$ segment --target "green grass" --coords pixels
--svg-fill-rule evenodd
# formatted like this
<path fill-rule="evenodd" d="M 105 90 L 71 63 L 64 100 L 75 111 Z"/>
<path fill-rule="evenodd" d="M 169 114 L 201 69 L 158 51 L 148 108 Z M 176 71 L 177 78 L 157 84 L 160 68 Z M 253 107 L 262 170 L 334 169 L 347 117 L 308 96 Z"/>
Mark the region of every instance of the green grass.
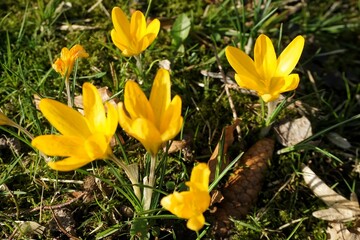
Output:
<path fill-rule="evenodd" d="M 295 71 L 301 75 L 301 82 L 293 98 L 308 107 L 306 115 L 311 121 L 314 133 L 322 132 L 313 141 L 321 152 L 313 147 L 305 146 L 280 155 L 275 152 L 283 148 L 278 142 L 256 206 L 251 210 L 246 218 L 237 220 L 235 239 L 326 239 L 326 222 L 313 218 L 311 213 L 326 206 L 306 187 L 301 176 L 301 163 L 308 164 L 327 184 L 346 197 L 353 191 L 360 195 L 359 174 L 352 170 L 358 159 L 360 124 L 358 117 L 351 121 L 347 121 L 359 113 L 360 75 L 359 47 L 360 21 L 360 2 L 354 0 L 338 4 L 334 1 L 250 1 L 243 7 L 239 7 L 243 1 L 227 0 L 219 1 L 166 1 L 152 1 L 148 14 L 151 18 L 158 17 L 165 24 L 154 43 L 141 55 L 144 71 L 140 73 L 144 79 L 143 90 L 148 93 L 160 60 L 169 60 L 171 64 L 172 95 L 179 94 L 182 99 L 185 124 L 181 137 L 190 140 L 185 152 L 171 154 L 166 164 L 163 159 L 158 169 L 163 171 L 163 184 L 158 191 L 170 193 L 175 189 L 183 190 L 195 160 L 207 161 L 220 138 L 223 127 L 233 121 L 228 98 L 224 91 L 224 86 L 220 79 L 201 75 L 201 70 L 218 73 L 220 64 L 225 74 L 233 72 L 224 55 L 224 48 L 229 45 L 245 48 L 252 57 L 253 42 L 261 32 L 270 36 L 279 53 L 297 35 L 302 35 L 306 38 L 305 49 Z M 129 14 L 129 1 L 106 1 L 89 11 L 96 1 L 72 1 L 70 6 L 60 6 L 63 2 L 58 0 L 18 1 L 2 0 L 0 6 L 0 110 L 35 136 L 56 132 L 35 107 L 34 95 L 53 98 L 66 103 L 63 79 L 50 66 L 59 55 L 62 47 L 70 47 L 76 43 L 82 44 L 91 57 L 78 61 L 75 91 L 79 95 L 82 83 L 89 81 L 100 87 L 106 87 L 122 101 L 125 80 L 139 78 L 134 59 L 125 59 L 111 41 L 110 34 L 112 27 L 111 17 L 107 15 L 114 6 L 119 6 Z M 30 236 L 13 235 L 19 221 L 34 221 L 45 227 L 44 237 L 34 236 L 38 239 L 67 239 L 66 235 L 57 229 L 51 210 L 31 211 L 35 207 L 65 204 L 83 191 L 89 192 L 89 200 L 82 199 L 66 205 L 74 222 L 75 235 L 82 239 L 129 239 L 130 231 L 144 231 L 133 226 L 144 226 L 141 217 L 133 218 L 133 207 L 124 195 L 129 187 L 123 175 L 103 161 L 96 161 L 78 171 L 66 173 L 51 170 L 40 155 L 31 146 L 29 137 L 12 127 L 0 126 L 0 140 L 7 140 L 0 148 L 0 238 L 26 239 Z M 229 155 L 233 159 L 257 140 L 261 129 L 261 110 L 258 97 L 244 94 L 231 87 L 230 94 L 240 121 L 242 141 L 236 140 L 229 150 Z M 187 232 L 184 220 L 178 220 L 164 211 L 147 218 L 150 228 L 144 230 L 161 239 L 183 239 L 183 235 L 196 239 L 196 234 Z M 117 156 L 121 156 L 124 149 L 129 162 L 144 161 L 145 150 L 135 140 L 131 139 L 119 127 L 118 132 L 126 140 L 123 149 L 115 148 Z M 171 29 L 176 18 L 184 13 L 192 25 L 189 34 L 177 39 Z M 330 130 L 346 138 L 353 146 L 349 149 L 343 149 L 326 138 L 326 130 L 336 124 L 340 125 Z M 287 108 L 280 113 L 278 121 L 300 116 L 299 108 Z M 94 175 L 100 179 L 87 188 L 81 181 L 92 181 Z M 145 12 L 148 6 L 145 0 L 137 7 Z"/>

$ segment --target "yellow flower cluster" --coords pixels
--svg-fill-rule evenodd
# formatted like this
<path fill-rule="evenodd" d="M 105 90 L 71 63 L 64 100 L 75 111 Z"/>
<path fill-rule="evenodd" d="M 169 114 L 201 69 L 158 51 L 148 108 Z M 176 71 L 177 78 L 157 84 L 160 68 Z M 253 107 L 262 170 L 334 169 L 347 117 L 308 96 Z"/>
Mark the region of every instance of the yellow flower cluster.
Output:
<path fill-rule="evenodd" d="M 104 104 L 98 91 L 91 83 L 83 83 L 83 114 L 69 106 L 51 99 L 41 99 L 39 106 L 40 110 L 48 121 L 57 129 L 60 135 L 42 135 L 32 139 L 32 145 L 46 155 L 63 157 L 64 159 L 48 163 L 50 168 L 61 171 L 70 171 L 81 167 L 97 159 L 114 159 L 110 142 L 119 124 L 124 131 L 141 142 L 147 151 L 154 160 L 163 143 L 174 138 L 181 130 L 183 123 L 183 119 L 181 115 L 182 99 L 177 95 L 171 99 L 171 84 L 169 71 L 160 68 L 155 77 L 149 98 L 145 94 L 137 83 L 131 80 L 126 82 L 124 92 L 124 101 L 119 103 L 116 107 L 107 102 Z M 261 34 L 256 41 L 254 51 L 254 60 L 238 48 L 228 46 L 225 51 L 226 56 L 230 64 L 236 71 L 235 79 L 240 86 L 249 89 L 255 90 L 264 102 L 271 102 L 277 99 L 281 93 L 296 89 L 299 83 L 299 75 L 291 73 L 295 67 L 301 55 L 304 45 L 304 38 L 299 36 L 294 39 L 277 58 L 272 41 L 266 36 Z M 209 184 L 210 170 L 206 164 L 201 163 L 193 168 L 190 179 L 186 184 L 190 190 L 181 192 L 175 192 L 161 199 L 161 205 L 167 210 L 181 218 L 188 219 L 187 226 L 190 230 L 199 231 L 204 225 L 205 219 L 203 214 L 210 205 Z M 152 44 L 157 36 L 160 29 L 160 22 L 156 19 L 147 24 L 144 15 L 139 11 L 133 12 L 130 22 L 121 8 L 115 7 L 112 11 L 112 19 L 114 28 L 111 32 L 112 41 L 126 57 L 137 56 Z M 62 49 L 60 58 L 55 61 L 53 68 L 68 81 L 76 59 L 90 56 L 81 45 L 77 44 L 70 49 L 66 48 Z M 0 112 L 0 124 L 13 124 L 10 120 Z M 137 176 L 128 171 L 128 175 L 137 190 Z M 147 182 L 152 184 L 154 175 L 150 174 Z M 137 193 L 139 200 L 141 194 Z"/>

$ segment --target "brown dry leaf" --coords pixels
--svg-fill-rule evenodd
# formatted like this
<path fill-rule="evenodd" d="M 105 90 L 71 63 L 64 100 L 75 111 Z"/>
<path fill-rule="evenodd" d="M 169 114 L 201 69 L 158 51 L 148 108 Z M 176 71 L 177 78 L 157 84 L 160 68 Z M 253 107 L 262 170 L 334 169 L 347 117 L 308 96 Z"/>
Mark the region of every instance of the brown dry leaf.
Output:
<path fill-rule="evenodd" d="M 224 139 L 224 143 L 223 150 L 222 152 L 224 156 L 226 156 L 227 152 L 229 146 L 231 146 L 234 140 L 234 138 L 233 133 L 236 128 L 236 126 L 240 123 L 240 119 L 236 119 L 232 125 L 226 126 L 223 129 L 222 134 L 218 143 L 215 149 L 208 162 L 208 166 L 209 166 L 211 172 L 210 177 L 210 184 L 214 179 L 217 167 L 219 164 L 220 168 L 219 172 L 223 171 L 225 168 L 230 162 L 226 157 L 224 157 L 224 162 L 220 163 L 218 163 L 219 148 L 221 147 L 221 139 L 225 138 Z"/>
<path fill-rule="evenodd" d="M 168 152 L 169 154 L 172 153 L 178 152 L 185 148 L 187 145 L 189 143 L 185 140 L 173 140 L 171 143 L 170 148 L 169 146 Z M 164 148 L 164 152 L 166 149 L 166 144 L 163 145 L 165 145 Z"/>
<path fill-rule="evenodd" d="M 303 117 L 295 119 L 295 120 L 288 121 L 275 127 L 274 127 L 278 141 L 284 146 L 292 146 L 304 140 L 312 135 L 312 132 L 311 123 L 304 115 Z"/>
<path fill-rule="evenodd" d="M 35 94 L 33 96 L 35 106 L 37 110 L 41 110 L 39 108 L 39 105 L 41 98 L 39 95 Z"/>

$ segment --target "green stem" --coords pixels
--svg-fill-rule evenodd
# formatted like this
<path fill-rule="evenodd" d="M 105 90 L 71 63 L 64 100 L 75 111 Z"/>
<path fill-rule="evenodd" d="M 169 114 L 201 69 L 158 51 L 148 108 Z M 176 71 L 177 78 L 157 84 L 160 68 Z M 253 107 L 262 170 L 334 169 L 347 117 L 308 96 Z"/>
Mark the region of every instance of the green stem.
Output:
<path fill-rule="evenodd" d="M 144 209 L 145 211 L 150 209 L 152 197 L 153 189 L 155 181 L 155 171 L 156 161 L 157 155 L 151 155 L 150 164 L 150 170 L 149 174 L 144 180 L 144 184 L 149 186 L 145 188 L 144 189 L 144 198 L 143 196 L 144 204 Z"/>
<path fill-rule="evenodd" d="M 138 179 L 138 171 L 137 166 L 132 168 L 128 165 L 127 165 L 118 159 L 115 155 L 111 154 L 109 157 L 109 159 L 116 163 L 121 169 L 123 169 L 126 175 L 129 179 L 130 181 L 133 185 L 134 192 L 137 198 L 141 201 L 141 193 L 140 189 L 138 185 L 139 184 Z"/>
<path fill-rule="evenodd" d="M 260 133 L 260 137 L 262 138 L 266 136 L 269 132 L 271 128 L 272 122 L 272 116 L 275 109 L 276 109 L 277 102 L 276 100 L 274 101 L 268 102 L 266 103 L 268 111 L 267 112 L 267 116 L 265 122 L 265 126 L 261 129 Z"/>

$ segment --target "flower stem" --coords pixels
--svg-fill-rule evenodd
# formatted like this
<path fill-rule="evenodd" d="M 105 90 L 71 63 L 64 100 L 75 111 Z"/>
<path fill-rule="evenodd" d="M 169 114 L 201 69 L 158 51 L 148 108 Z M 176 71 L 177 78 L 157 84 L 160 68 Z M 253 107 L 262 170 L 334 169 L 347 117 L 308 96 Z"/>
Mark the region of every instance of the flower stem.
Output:
<path fill-rule="evenodd" d="M 260 137 L 265 137 L 269 132 L 271 128 L 272 123 L 271 119 L 272 121 L 273 116 L 272 116 L 275 109 L 276 109 L 277 101 L 271 101 L 266 103 L 268 111 L 267 112 L 267 116 L 265 122 L 265 126 L 261 129 L 260 133 Z"/>
<path fill-rule="evenodd" d="M 118 159 L 115 155 L 111 154 L 109 157 L 109 159 L 113 161 L 115 163 L 122 169 L 123 169 L 126 175 L 129 179 L 130 181 L 133 185 L 133 189 L 135 194 L 137 198 L 141 201 L 141 193 L 140 189 L 138 185 L 139 184 L 138 179 L 138 172 L 137 165 L 135 169 L 135 167 L 131 167 L 128 165 L 127 165 Z"/>
<path fill-rule="evenodd" d="M 68 100 L 67 101 L 69 107 L 72 107 L 71 95 L 70 90 L 69 78 L 67 77 L 65 81 L 65 85 L 67 97 Z"/>
<path fill-rule="evenodd" d="M 145 211 L 150 209 L 151 202 L 152 198 L 153 189 L 155 181 L 155 170 L 157 155 L 151 155 L 150 164 L 150 171 L 148 177 L 145 178 L 143 183 L 149 186 L 146 188 L 144 188 L 144 199 L 143 197 L 144 203 L 144 209 Z"/>
<path fill-rule="evenodd" d="M 139 79 L 139 84 L 142 84 L 144 79 L 144 75 L 142 62 L 141 59 L 141 55 L 135 55 L 134 57 L 136 60 L 136 66 L 139 72 L 139 77 L 140 75 L 141 79 Z"/>

